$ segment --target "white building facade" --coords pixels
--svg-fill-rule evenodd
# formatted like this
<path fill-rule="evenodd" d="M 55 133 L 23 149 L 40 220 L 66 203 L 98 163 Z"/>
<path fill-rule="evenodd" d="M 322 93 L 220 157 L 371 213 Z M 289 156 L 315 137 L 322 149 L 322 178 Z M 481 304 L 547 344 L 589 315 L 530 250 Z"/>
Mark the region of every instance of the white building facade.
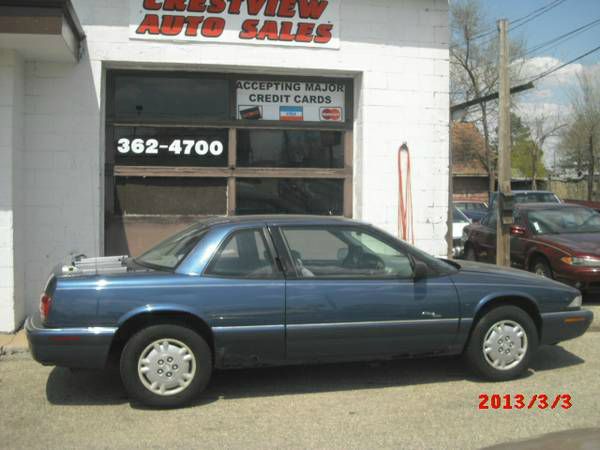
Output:
<path fill-rule="evenodd" d="M 376 225 L 393 234 L 399 234 L 399 195 L 398 148 L 406 141 L 411 154 L 414 243 L 417 247 L 436 255 L 445 255 L 448 207 L 449 33 L 447 0 L 264 0 L 134 0 L 0 1 L 0 82 L 0 291 L 0 331 L 11 332 L 38 309 L 40 291 L 53 267 L 77 255 L 138 253 L 166 234 L 206 214 L 301 213 L 344 215 Z M 48 26 L 36 29 L 26 21 L 41 18 Z"/>

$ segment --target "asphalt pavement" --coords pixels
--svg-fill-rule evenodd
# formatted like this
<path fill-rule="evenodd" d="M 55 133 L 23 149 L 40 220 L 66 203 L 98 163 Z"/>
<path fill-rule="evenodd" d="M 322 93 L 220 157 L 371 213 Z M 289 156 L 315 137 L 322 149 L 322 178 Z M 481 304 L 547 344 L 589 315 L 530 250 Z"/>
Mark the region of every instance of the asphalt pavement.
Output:
<path fill-rule="evenodd" d="M 216 372 L 208 389 L 193 406 L 175 410 L 153 410 L 129 403 L 116 372 L 88 371 L 73 372 L 60 368 L 44 367 L 34 362 L 27 353 L 1 356 L 0 361 L 0 448 L 337 448 L 341 449 L 360 448 L 479 448 L 563 430 L 599 431 L 600 427 L 600 332 L 590 332 L 581 338 L 555 346 L 542 347 L 532 363 L 532 369 L 526 377 L 506 383 L 486 383 L 473 377 L 458 358 L 411 360 L 387 362 L 277 368 Z M 534 394 L 570 394 L 573 406 L 569 409 L 479 409 L 479 394 L 522 394 L 528 399 Z"/>

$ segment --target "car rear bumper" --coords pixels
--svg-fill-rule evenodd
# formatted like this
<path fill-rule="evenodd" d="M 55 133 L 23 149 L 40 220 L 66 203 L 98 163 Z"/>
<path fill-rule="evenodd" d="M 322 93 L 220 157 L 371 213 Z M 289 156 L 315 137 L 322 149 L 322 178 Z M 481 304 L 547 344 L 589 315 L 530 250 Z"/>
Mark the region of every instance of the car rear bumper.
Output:
<path fill-rule="evenodd" d="M 28 317 L 25 324 L 25 328 L 31 354 L 34 359 L 44 365 L 51 365 L 80 368 L 101 368 L 105 367 L 116 328 L 98 327 L 74 328 L 47 328 L 42 325 L 39 317 Z"/>
<path fill-rule="evenodd" d="M 553 344 L 562 341 L 575 338 L 584 334 L 591 324 L 593 319 L 593 312 L 586 310 L 579 310 L 575 311 L 569 311 L 553 313 L 546 313 L 541 315 L 542 321 L 542 329 L 541 344 Z"/>

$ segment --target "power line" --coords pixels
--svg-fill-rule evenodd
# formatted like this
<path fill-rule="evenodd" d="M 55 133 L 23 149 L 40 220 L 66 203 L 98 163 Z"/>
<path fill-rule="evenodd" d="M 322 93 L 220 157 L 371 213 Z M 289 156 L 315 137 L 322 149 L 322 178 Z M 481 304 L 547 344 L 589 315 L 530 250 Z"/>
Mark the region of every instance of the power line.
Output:
<path fill-rule="evenodd" d="M 589 55 L 599 50 L 600 50 L 600 46 L 599 46 L 571 60 L 567 62 L 545 71 L 531 79 L 530 82 L 534 82 L 551 74 Z"/>
<path fill-rule="evenodd" d="M 548 12 L 566 1 L 567 0 L 554 0 L 554 1 L 543 7 L 537 9 L 528 14 L 517 19 L 510 23 L 509 31 L 516 29 L 526 24 Z M 485 41 L 480 45 L 486 45 L 495 40 L 497 36 L 493 36 Z"/>
<path fill-rule="evenodd" d="M 554 1 L 545 6 L 538 9 L 522 17 L 511 22 L 509 30 L 513 30 L 524 25 L 529 22 L 537 18 L 555 8 L 567 0 L 554 0 Z"/>
<path fill-rule="evenodd" d="M 527 51 L 523 56 L 529 55 L 547 47 L 551 48 L 560 44 L 592 28 L 600 23 L 600 18 L 599 18 L 587 24 L 570 31 L 545 42 L 537 45 Z"/>
<path fill-rule="evenodd" d="M 550 3 L 514 20 L 508 21 L 511 25 L 510 30 L 518 27 L 544 14 L 554 8 L 565 2 L 567 0 L 554 0 L 550 2 Z M 470 39 L 472 40 L 477 40 L 498 32 L 495 26 L 487 30 L 477 34 Z M 486 43 L 494 39 L 496 37 L 492 37 L 492 39 L 486 41 Z"/>

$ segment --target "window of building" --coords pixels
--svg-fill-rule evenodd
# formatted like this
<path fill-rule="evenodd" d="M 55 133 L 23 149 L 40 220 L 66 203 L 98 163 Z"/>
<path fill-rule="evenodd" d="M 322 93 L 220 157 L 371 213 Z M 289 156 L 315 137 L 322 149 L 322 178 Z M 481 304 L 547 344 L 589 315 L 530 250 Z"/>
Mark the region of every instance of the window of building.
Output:
<path fill-rule="evenodd" d="M 105 170 L 105 254 L 139 254 L 171 233 L 207 215 L 266 214 L 307 214 L 352 216 L 352 80 L 306 77 L 257 76 L 187 72 L 160 72 L 113 70 L 107 74 L 107 98 Z M 276 103 L 283 101 L 301 102 L 293 106 Z"/>
<path fill-rule="evenodd" d="M 337 131 L 303 130 L 280 130 L 244 129 L 238 131 L 237 163 L 238 167 L 273 167 L 344 168 L 344 162 L 343 132 Z"/>
<path fill-rule="evenodd" d="M 236 183 L 237 198 L 236 203 L 236 213 L 240 215 L 253 214 L 305 214 L 343 216 L 343 180 L 290 178 L 286 179 L 274 178 L 239 178 Z"/>
<path fill-rule="evenodd" d="M 227 79 L 188 73 L 177 73 L 171 74 L 167 72 L 158 73 L 142 72 L 113 72 L 109 82 L 112 89 L 112 98 L 110 114 L 117 119 L 138 121 L 143 120 L 165 120 L 174 121 L 180 119 L 186 121 L 192 118 L 198 119 L 225 120 L 229 119 L 229 110 L 230 92 L 229 83 Z"/>

